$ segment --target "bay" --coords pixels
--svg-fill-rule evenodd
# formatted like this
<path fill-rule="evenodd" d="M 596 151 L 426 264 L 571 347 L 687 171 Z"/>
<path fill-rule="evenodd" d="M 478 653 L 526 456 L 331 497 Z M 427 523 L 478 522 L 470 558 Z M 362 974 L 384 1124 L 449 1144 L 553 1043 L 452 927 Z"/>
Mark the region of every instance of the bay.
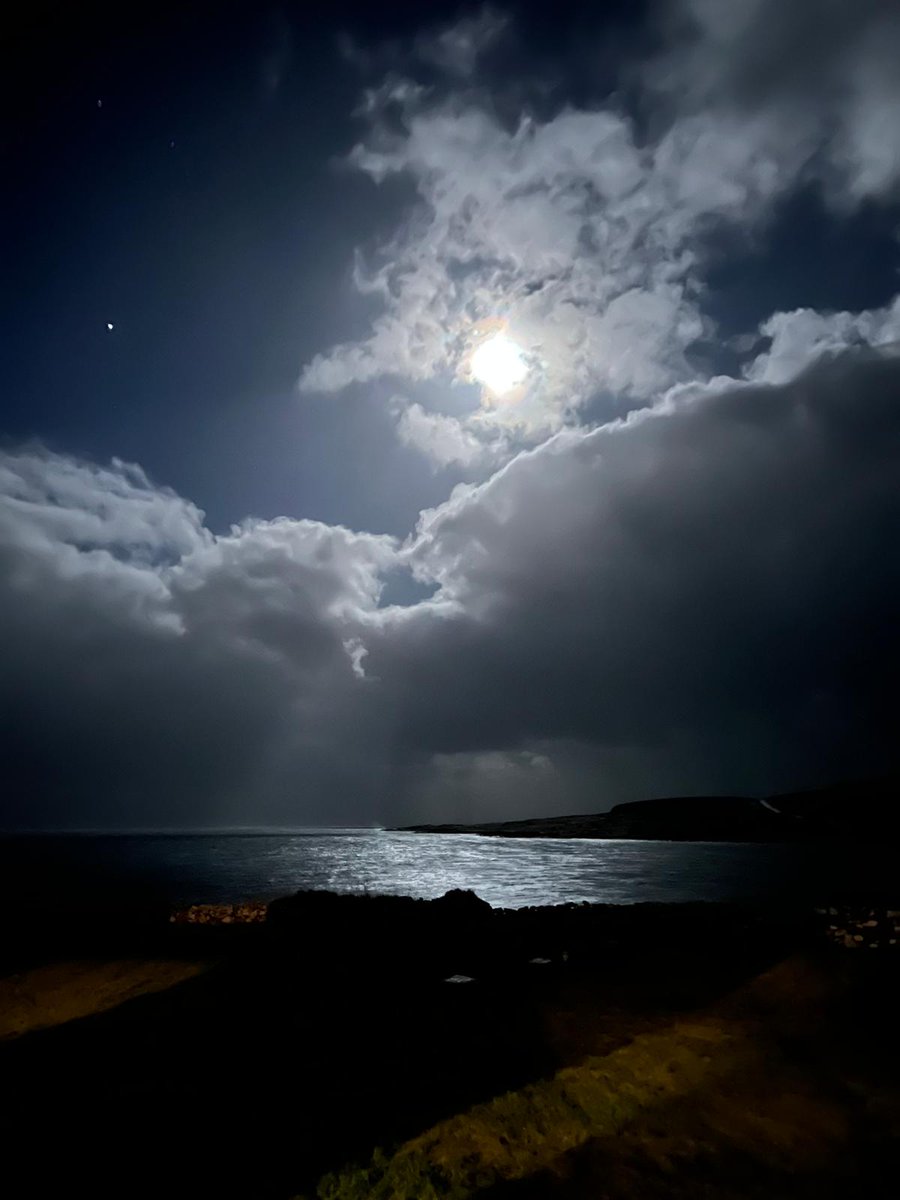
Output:
<path fill-rule="evenodd" d="M 894 889 L 896 859 L 892 848 L 871 845 L 704 843 L 616 840 L 486 838 L 478 835 L 433 835 L 357 829 L 311 829 L 285 833 L 28 836 L 0 838 L 0 886 L 5 904 L 45 907 L 92 895 L 98 899 L 142 893 L 172 905 L 271 898 L 308 888 L 348 893 L 380 893 L 432 898 L 454 888 L 470 889 L 497 908 L 581 902 L 622 904 L 648 902 L 788 900 L 824 904 L 864 895 L 889 895 Z"/>

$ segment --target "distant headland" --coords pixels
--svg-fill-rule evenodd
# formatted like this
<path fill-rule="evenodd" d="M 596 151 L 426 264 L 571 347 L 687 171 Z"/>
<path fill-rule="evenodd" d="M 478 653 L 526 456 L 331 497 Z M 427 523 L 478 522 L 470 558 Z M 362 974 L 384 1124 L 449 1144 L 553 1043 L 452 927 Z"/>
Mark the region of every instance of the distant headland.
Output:
<path fill-rule="evenodd" d="M 894 775 L 812 790 L 756 798 L 741 796 L 694 796 L 650 799 L 617 805 L 607 812 L 477 824 L 440 824 L 407 826 L 403 832 L 466 834 L 518 838 L 639 839 L 673 841 L 788 842 L 811 840 L 840 840 L 867 841 L 900 840 L 900 776 Z"/>

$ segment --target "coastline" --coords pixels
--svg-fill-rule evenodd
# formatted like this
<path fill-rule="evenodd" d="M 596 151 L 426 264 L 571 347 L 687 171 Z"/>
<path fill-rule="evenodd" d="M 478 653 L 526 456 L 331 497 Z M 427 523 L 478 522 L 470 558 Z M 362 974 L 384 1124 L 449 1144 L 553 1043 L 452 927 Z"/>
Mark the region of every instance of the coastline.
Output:
<path fill-rule="evenodd" d="M 806 843 L 811 841 L 900 842 L 900 777 L 887 776 L 804 791 L 755 798 L 741 795 L 713 795 L 662 797 L 616 804 L 606 812 L 542 817 L 481 823 L 418 824 L 400 827 L 394 832 L 438 834 L 474 834 L 487 837 L 517 838 L 604 839 L 692 842 Z"/>

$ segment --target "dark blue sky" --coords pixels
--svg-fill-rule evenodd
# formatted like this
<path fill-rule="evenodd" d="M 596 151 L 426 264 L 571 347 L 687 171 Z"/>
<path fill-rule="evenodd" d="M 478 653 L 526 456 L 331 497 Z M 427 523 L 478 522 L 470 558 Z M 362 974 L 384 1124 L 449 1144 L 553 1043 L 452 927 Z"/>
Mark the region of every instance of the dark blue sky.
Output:
<path fill-rule="evenodd" d="M 361 331 L 368 307 L 348 286 L 354 245 L 379 231 L 386 201 L 369 180 L 338 169 L 333 160 L 352 146 L 360 79 L 338 53 L 338 33 L 359 24 L 357 14 L 333 12 L 333 24 L 245 4 L 185 18 L 153 8 L 135 28 L 103 13 L 67 29 L 41 24 L 27 30 L 25 55 L 16 65 L 26 117 L 11 127 L 8 260 L 4 336 L 2 431 L 13 438 L 39 437 L 54 447 L 95 457 L 140 460 L 155 477 L 198 499 L 216 527 L 247 514 L 268 516 L 283 512 L 360 523 L 369 504 L 376 528 L 408 517 L 386 478 L 356 481 L 359 463 L 351 453 L 345 478 L 336 469 L 354 444 L 393 443 L 383 410 L 356 397 L 299 400 L 294 391 L 301 363 L 323 345 Z"/>

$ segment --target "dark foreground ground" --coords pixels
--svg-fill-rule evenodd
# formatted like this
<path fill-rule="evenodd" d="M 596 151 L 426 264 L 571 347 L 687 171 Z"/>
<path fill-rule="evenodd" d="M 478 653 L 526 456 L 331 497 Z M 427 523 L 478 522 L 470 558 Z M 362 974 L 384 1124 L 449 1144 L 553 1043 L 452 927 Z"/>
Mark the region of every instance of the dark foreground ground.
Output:
<path fill-rule="evenodd" d="M 65 924 L 8 937 L 0 1000 L 0 1099 L 4 1112 L 4 1193 L 16 1197 L 308 1197 L 428 1200 L 441 1196 L 525 1200 L 531 1197 L 895 1197 L 900 1127 L 900 973 L 891 948 L 846 950 L 826 943 L 808 913 L 751 911 L 712 905 L 559 908 L 494 913 L 469 894 L 429 902 L 311 894 L 275 903 L 265 924 L 218 926 L 158 924 L 155 919 Z M 457 973 L 471 982 L 444 982 Z"/>

